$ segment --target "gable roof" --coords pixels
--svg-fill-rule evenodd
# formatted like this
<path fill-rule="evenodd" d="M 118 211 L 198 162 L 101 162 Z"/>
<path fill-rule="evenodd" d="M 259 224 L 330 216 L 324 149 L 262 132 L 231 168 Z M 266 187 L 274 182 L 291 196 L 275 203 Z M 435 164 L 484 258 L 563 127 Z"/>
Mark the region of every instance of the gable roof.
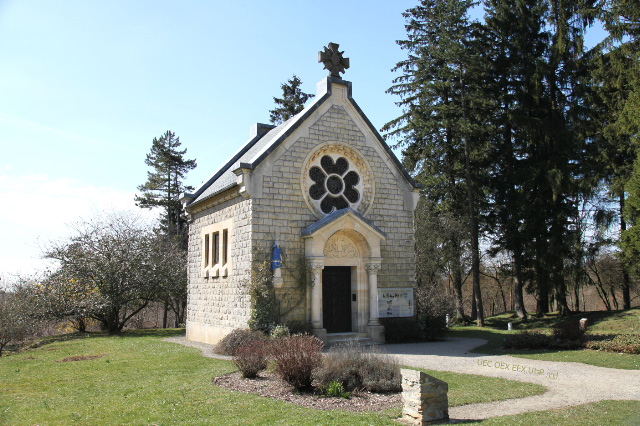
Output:
<path fill-rule="evenodd" d="M 206 181 L 199 186 L 194 193 L 187 193 L 181 194 L 180 199 L 188 206 L 197 204 L 237 185 L 236 175 L 232 172 L 238 168 L 254 169 L 332 95 L 332 82 L 348 86 L 348 100 L 356 110 L 369 128 L 411 185 L 415 188 L 422 188 L 423 184 L 418 184 L 410 175 L 352 97 L 352 83 L 338 78 L 326 77 L 326 91 L 323 96 L 314 98 L 310 104 L 302 111 L 293 117 L 276 127 L 269 125 L 258 123 L 255 128 L 255 135 L 248 141 L 219 169 Z"/>
<path fill-rule="evenodd" d="M 299 233 L 303 237 L 308 237 L 342 217 L 346 215 L 353 215 L 357 219 L 369 227 L 377 233 L 384 239 L 386 239 L 386 233 L 385 233 L 366 219 L 361 214 L 349 207 L 340 210 L 336 210 L 303 230 Z"/>

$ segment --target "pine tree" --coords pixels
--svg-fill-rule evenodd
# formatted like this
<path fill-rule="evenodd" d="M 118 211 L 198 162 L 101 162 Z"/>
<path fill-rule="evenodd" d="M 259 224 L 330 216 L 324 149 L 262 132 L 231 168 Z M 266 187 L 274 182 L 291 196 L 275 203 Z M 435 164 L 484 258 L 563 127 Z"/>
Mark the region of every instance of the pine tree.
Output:
<path fill-rule="evenodd" d="M 142 208 L 160 208 L 164 210 L 160 222 L 160 230 L 164 235 L 167 244 L 157 244 L 165 248 L 164 255 L 174 257 L 163 264 L 172 272 L 167 272 L 156 278 L 157 300 L 164 302 L 163 328 L 167 328 L 167 318 L 169 306 L 173 309 L 177 320 L 184 318 L 184 308 L 187 298 L 186 277 L 180 267 L 180 261 L 176 261 L 175 256 L 186 259 L 187 241 L 187 223 L 181 216 L 181 208 L 179 197 L 181 193 L 193 190 L 192 186 L 185 186 L 183 183 L 186 173 L 196 167 L 196 161 L 184 159 L 187 149 L 180 150 L 181 143 L 175 133 L 168 130 L 159 138 L 154 138 L 150 152 L 146 157 L 145 162 L 152 170 L 147 172 L 147 182 L 137 187 L 143 193 L 135 198 L 136 204 Z M 168 249 L 177 244 L 180 249 L 170 254 Z M 157 252 L 154 256 L 160 256 Z"/>
<path fill-rule="evenodd" d="M 397 137 L 402 141 L 395 145 L 403 148 L 403 160 L 408 169 L 416 173 L 416 178 L 425 185 L 425 195 L 436 203 L 437 208 L 452 214 L 461 222 L 469 224 L 468 239 L 471 247 L 474 294 L 478 325 L 482 327 L 484 315 L 479 280 L 478 207 L 480 203 L 479 191 L 486 148 L 482 142 L 483 114 L 486 98 L 482 96 L 482 54 L 476 41 L 475 26 L 468 18 L 468 12 L 474 3 L 469 0 L 422 0 L 419 5 L 405 12 L 407 40 L 397 41 L 409 58 L 398 63 L 393 70 L 402 72 L 387 92 L 398 95 L 401 99 L 397 104 L 403 108 L 403 114 L 383 127 L 387 137 Z M 453 255 L 452 265 L 454 298 L 458 320 L 463 318 L 461 279 L 462 264 L 461 241 L 451 240 L 450 244 L 459 250 Z"/>
<path fill-rule="evenodd" d="M 273 97 L 276 107 L 272 110 L 270 110 L 270 117 L 271 123 L 277 125 L 282 123 L 300 112 L 304 109 L 304 104 L 316 95 L 303 93 L 300 87 L 302 83 L 300 79 L 294 74 L 292 78 L 287 81 L 288 82 L 280 85 L 283 92 L 282 98 Z"/>
<path fill-rule="evenodd" d="M 523 319 L 527 315 L 524 305 L 523 288 L 532 259 L 531 242 L 536 240 L 531 223 L 535 223 L 531 210 L 532 184 L 529 180 L 532 176 L 528 150 L 533 140 L 540 139 L 539 132 L 544 126 L 544 121 L 537 112 L 543 95 L 542 72 L 544 65 L 543 61 L 547 39 L 543 26 L 544 6 L 535 0 L 521 0 L 513 1 L 493 0 L 486 3 L 485 25 L 491 60 L 489 69 L 488 88 L 491 97 L 497 101 L 491 117 L 492 129 L 491 139 L 493 148 L 492 175 L 488 188 L 492 202 L 489 217 L 490 227 L 494 235 L 493 254 L 505 250 L 513 258 L 515 308 L 517 315 Z"/>
<path fill-rule="evenodd" d="M 638 233 L 637 229 L 627 231 L 627 221 L 637 222 L 636 210 L 632 205 L 638 202 L 632 197 L 637 197 L 637 171 L 634 171 L 634 162 L 638 152 L 637 137 L 640 126 L 640 48 L 640 3 L 624 0 L 611 0 L 601 5 L 598 16 L 610 34 L 601 45 L 605 53 L 594 55 L 593 62 L 592 82 L 596 90 L 596 112 L 592 119 L 600 126 L 594 136 L 600 148 L 601 174 L 610 195 L 617 199 L 617 213 L 619 218 L 621 239 L 619 243 L 624 261 L 622 278 L 623 309 L 631 308 L 629 266 L 635 266 L 634 253 L 637 253 L 631 237 Z M 628 192 L 631 204 L 627 209 L 625 197 Z"/>
<path fill-rule="evenodd" d="M 135 196 L 136 205 L 142 208 L 162 208 L 164 212 L 160 223 L 162 232 L 168 235 L 176 235 L 183 236 L 185 231 L 186 223 L 181 217 L 181 206 L 178 198 L 181 193 L 193 190 L 192 186 L 185 186 L 183 183 L 186 173 L 196 167 L 196 161 L 183 159 L 188 149 L 179 150 L 181 145 L 179 137 L 175 137 L 175 133 L 168 130 L 159 138 L 154 138 L 150 152 L 146 157 L 145 162 L 152 170 L 147 172 L 147 182 L 137 187 L 141 194 Z"/>

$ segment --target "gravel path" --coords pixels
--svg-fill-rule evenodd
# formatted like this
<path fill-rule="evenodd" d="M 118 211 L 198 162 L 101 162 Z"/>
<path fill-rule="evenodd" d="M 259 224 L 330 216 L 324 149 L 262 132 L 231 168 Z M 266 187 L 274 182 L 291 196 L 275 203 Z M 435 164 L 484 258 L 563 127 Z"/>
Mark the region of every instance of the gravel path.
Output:
<path fill-rule="evenodd" d="M 623 370 L 593 366 L 580 363 L 543 361 L 508 356 L 484 355 L 468 351 L 487 342 L 483 339 L 457 338 L 450 338 L 444 341 L 413 344 L 389 344 L 384 346 L 388 353 L 396 355 L 404 365 L 434 370 L 488 376 L 539 384 L 549 388 L 544 394 L 523 398 L 487 403 L 473 404 L 449 408 L 450 419 L 461 420 L 474 419 L 478 420 L 533 411 L 543 411 L 605 400 L 640 400 L 640 370 Z"/>
<path fill-rule="evenodd" d="M 388 353 L 396 355 L 402 365 L 435 370 L 495 377 L 539 384 L 547 387 L 548 391 L 541 395 L 488 403 L 473 404 L 449 408 L 449 414 L 452 420 L 478 420 L 535 411 L 543 411 L 605 400 L 640 400 L 640 370 L 623 370 L 593 366 L 580 363 L 543 361 L 508 356 L 486 355 L 468 352 L 472 349 L 487 342 L 483 339 L 459 338 L 449 338 L 444 341 L 409 344 L 388 344 L 383 346 Z M 201 349 L 205 357 L 227 359 L 231 357 L 214 354 L 211 345 L 188 341 L 183 337 L 172 337 L 165 340 Z"/>

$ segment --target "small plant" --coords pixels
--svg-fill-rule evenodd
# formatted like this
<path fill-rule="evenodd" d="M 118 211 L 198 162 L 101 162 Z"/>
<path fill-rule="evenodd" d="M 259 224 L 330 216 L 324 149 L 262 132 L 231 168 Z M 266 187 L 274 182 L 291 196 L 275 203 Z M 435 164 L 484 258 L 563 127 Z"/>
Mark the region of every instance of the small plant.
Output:
<path fill-rule="evenodd" d="M 289 328 L 285 325 L 278 325 L 272 329 L 270 333 L 271 338 L 276 339 L 284 337 L 289 337 L 290 333 Z"/>
<path fill-rule="evenodd" d="M 326 388 L 322 389 L 322 392 L 325 396 L 330 397 L 344 398 L 346 399 L 351 397 L 350 393 L 345 391 L 344 386 L 339 382 L 333 379 Z"/>
<path fill-rule="evenodd" d="M 244 329 L 234 329 L 217 344 L 215 348 L 216 353 L 230 356 L 234 356 L 237 349 L 243 346 L 247 346 L 251 341 L 261 341 L 265 342 L 268 338 L 263 332 Z"/>
<path fill-rule="evenodd" d="M 268 344 L 263 341 L 258 340 L 248 341 L 246 345 L 238 347 L 233 356 L 233 363 L 241 372 L 243 377 L 248 378 L 255 378 L 259 372 L 267 368 L 268 361 L 267 357 L 268 351 Z"/>
<path fill-rule="evenodd" d="M 321 365 L 322 357 L 321 351 L 324 343 L 314 336 L 297 334 L 289 337 L 285 337 L 275 340 L 272 346 L 271 354 L 275 364 L 275 371 L 283 380 L 300 390 L 310 388 L 312 383 L 312 373 L 314 369 Z"/>

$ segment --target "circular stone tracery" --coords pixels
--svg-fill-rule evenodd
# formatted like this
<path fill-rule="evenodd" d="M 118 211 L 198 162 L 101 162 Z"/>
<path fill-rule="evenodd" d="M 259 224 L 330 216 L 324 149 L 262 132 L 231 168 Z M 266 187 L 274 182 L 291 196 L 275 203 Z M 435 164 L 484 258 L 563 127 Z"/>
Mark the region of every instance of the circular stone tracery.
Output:
<path fill-rule="evenodd" d="M 334 174 L 328 177 L 326 181 L 326 188 L 332 195 L 336 196 L 341 194 L 344 189 L 344 184 L 340 176 Z"/>
<path fill-rule="evenodd" d="M 355 150 L 347 146 L 335 144 L 326 144 L 319 147 L 309 155 L 303 170 L 302 183 L 305 199 L 310 208 L 320 217 L 327 215 L 334 211 L 350 207 L 364 214 L 369 209 L 373 195 L 373 180 L 370 167 L 364 158 Z"/>

